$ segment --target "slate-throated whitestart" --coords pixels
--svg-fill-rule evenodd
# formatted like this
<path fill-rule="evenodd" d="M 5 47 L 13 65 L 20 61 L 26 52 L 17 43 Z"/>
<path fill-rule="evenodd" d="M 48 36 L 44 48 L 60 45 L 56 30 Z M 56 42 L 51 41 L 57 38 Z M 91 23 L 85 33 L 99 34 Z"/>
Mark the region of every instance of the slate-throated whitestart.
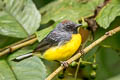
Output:
<path fill-rule="evenodd" d="M 58 24 L 54 30 L 53 30 L 42 40 L 41 41 L 38 46 L 38 47 L 34 49 L 31 53 L 26 54 L 15 58 L 14 61 L 18 61 L 28 57 L 32 56 L 36 54 L 41 54 L 41 57 L 45 59 L 50 60 L 63 61 L 69 58 L 77 51 L 81 44 L 81 36 L 79 32 L 79 27 L 83 24 L 77 24 L 69 20 L 64 20 L 64 21 Z"/>

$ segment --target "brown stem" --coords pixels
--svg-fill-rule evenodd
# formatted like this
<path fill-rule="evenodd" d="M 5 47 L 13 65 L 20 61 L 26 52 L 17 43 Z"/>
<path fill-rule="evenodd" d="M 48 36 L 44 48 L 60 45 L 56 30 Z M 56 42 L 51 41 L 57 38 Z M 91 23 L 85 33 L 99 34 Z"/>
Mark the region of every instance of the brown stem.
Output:
<path fill-rule="evenodd" d="M 120 31 L 120 26 L 116 28 L 105 33 L 105 35 L 104 35 L 95 41 L 87 47 L 84 49 L 83 50 L 84 53 L 83 54 L 79 53 L 78 53 L 72 57 L 68 60 L 67 61 L 68 65 L 69 64 L 74 61 L 81 57 L 81 55 L 85 54 L 89 51 L 94 47 L 100 43 L 108 37 L 111 36 L 116 33 Z M 50 80 L 62 70 L 65 68 L 62 66 L 59 67 L 44 80 Z"/>

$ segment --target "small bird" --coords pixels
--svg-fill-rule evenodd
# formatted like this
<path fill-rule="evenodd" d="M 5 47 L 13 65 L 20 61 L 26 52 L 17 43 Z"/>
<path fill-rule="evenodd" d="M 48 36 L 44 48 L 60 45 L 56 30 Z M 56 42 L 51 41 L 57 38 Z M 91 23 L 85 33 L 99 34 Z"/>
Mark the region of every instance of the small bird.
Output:
<path fill-rule="evenodd" d="M 63 21 L 57 25 L 55 29 L 52 31 L 42 40 L 41 41 L 37 47 L 37 48 L 34 49 L 31 53 L 23 55 L 20 56 L 15 58 L 14 61 L 19 61 L 23 59 L 27 58 L 36 54 L 41 54 L 41 57 L 47 60 L 63 61 L 67 60 L 69 58 L 77 51 L 81 44 L 82 39 L 80 34 L 79 31 L 79 27 L 83 24 L 77 24 L 69 20 L 65 20 Z"/>

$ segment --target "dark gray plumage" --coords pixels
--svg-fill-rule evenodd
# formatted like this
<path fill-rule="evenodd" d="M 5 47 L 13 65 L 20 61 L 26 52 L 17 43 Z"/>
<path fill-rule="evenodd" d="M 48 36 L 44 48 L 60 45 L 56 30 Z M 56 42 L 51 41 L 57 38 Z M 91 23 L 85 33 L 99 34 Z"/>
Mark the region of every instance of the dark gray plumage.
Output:
<path fill-rule="evenodd" d="M 45 50 L 51 47 L 52 46 L 56 46 L 60 44 L 60 45 L 65 43 L 71 39 L 72 35 L 72 34 L 76 34 L 77 32 L 77 27 L 81 25 L 82 24 L 77 24 L 71 21 L 67 20 L 66 20 L 62 22 L 57 25 L 55 29 L 48 34 L 40 43 L 36 49 L 35 48 L 34 52 L 39 51 L 40 51 L 40 52 Z"/>

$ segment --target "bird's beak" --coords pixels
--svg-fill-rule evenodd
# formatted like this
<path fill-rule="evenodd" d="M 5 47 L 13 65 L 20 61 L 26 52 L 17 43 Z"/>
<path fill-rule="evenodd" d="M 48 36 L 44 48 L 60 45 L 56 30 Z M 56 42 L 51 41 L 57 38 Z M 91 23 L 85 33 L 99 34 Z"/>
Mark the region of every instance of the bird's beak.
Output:
<path fill-rule="evenodd" d="M 77 28 L 83 25 L 81 24 L 77 24 L 76 27 Z"/>
<path fill-rule="evenodd" d="M 76 25 L 77 31 L 78 33 L 80 29 L 80 26 L 82 26 L 82 24 L 78 24 Z"/>

